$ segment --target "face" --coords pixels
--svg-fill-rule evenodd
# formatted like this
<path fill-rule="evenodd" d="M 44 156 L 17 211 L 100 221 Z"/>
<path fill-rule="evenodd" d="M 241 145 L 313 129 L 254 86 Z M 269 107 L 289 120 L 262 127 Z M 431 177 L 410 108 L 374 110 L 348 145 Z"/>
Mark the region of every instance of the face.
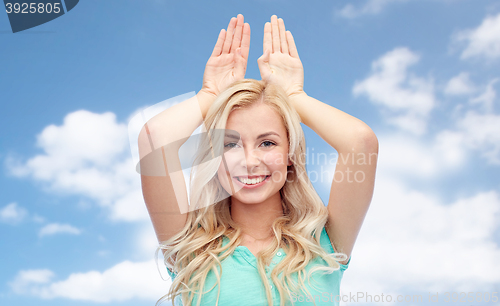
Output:
<path fill-rule="evenodd" d="M 282 119 L 275 110 L 263 103 L 257 103 L 247 108 L 233 110 L 229 116 L 226 127 L 227 131 L 224 140 L 224 159 L 218 170 L 218 177 L 224 189 L 236 200 L 247 204 L 258 204 L 275 197 L 279 197 L 279 192 L 286 180 L 287 172 L 287 166 L 292 164 L 288 159 L 288 145 L 287 133 Z"/>

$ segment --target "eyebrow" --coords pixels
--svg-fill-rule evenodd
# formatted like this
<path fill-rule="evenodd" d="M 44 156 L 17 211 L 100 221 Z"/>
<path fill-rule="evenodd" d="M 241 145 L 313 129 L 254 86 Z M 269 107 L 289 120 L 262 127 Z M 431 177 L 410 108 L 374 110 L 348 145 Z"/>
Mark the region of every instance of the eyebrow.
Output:
<path fill-rule="evenodd" d="M 266 137 L 272 135 L 278 136 L 280 139 L 280 135 L 278 133 L 271 131 L 259 135 L 257 138 L 258 139 Z M 225 137 L 228 138 L 232 138 L 238 140 L 240 139 L 240 137 L 233 134 L 225 134 Z"/>

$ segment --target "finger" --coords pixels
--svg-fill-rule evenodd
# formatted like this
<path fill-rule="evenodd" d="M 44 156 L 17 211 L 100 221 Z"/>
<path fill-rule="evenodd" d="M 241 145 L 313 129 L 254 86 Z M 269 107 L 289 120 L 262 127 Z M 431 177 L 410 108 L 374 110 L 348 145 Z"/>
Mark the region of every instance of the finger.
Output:
<path fill-rule="evenodd" d="M 266 21 L 264 28 L 264 37 L 263 48 L 263 52 L 264 54 L 267 49 L 270 50 L 272 53 L 273 48 L 272 43 L 272 36 L 271 23 L 267 22 Z"/>
<path fill-rule="evenodd" d="M 250 25 L 247 23 L 245 23 L 243 27 L 243 35 L 241 43 L 241 53 L 242 57 L 246 60 L 248 59 L 249 50 L 250 46 L 250 36 L 251 32 L 250 29 Z"/>
<path fill-rule="evenodd" d="M 233 37 L 233 34 L 236 22 L 236 18 L 234 17 L 232 17 L 230 21 L 226 33 L 227 31 L 226 35 L 222 51 L 223 54 L 225 54 L 229 53 L 230 50 Z"/>
<path fill-rule="evenodd" d="M 226 33 L 225 29 L 221 29 L 215 46 L 213 50 L 213 52 L 211 56 L 218 56 L 221 54 L 222 48 Z"/>
<path fill-rule="evenodd" d="M 274 14 L 271 18 L 272 39 L 273 50 L 273 54 L 275 52 L 281 52 L 280 44 L 279 31 L 278 23 L 276 14 L 275 16 Z"/>
<path fill-rule="evenodd" d="M 242 33 L 244 24 L 244 18 L 242 14 L 238 14 L 237 16 L 237 20 L 233 38 L 231 48 L 229 52 L 235 52 L 236 49 L 240 47 L 242 37 Z"/>
<path fill-rule="evenodd" d="M 286 31 L 287 38 L 289 50 L 289 54 L 293 57 L 295 58 L 299 58 L 299 55 L 295 44 L 294 39 L 290 31 Z"/>
<path fill-rule="evenodd" d="M 246 66 L 247 61 L 242 56 L 242 49 L 239 47 L 238 47 L 235 52 L 234 56 L 235 68 L 235 75 L 237 79 L 243 79 L 246 71 Z"/>
<path fill-rule="evenodd" d="M 285 54 L 288 54 L 288 43 L 287 43 L 285 27 L 284 22 L 282 18 L 279 18 L 278 20 L 278 24 L 279 28 L 280 38 L 281 52 Z"/>

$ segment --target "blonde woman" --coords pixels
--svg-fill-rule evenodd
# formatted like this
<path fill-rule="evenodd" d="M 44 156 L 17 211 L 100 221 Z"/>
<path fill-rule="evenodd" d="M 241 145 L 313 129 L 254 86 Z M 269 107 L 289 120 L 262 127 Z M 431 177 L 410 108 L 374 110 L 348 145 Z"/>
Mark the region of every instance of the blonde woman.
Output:
<path fill-rule="evenodd" d="M 303 68 L 291 33 L 285 29 L 283 20 L 274 15 L 264 28 L 264 53 L 258 60 L 262 81 L 244 79 L 250 43 L 250 28 L 241 14 L 231 20 L 227 29 L 221 31 L 213 52 L 206 65 L 202 88 L 196 96 L 166 110 L 147 122 L 139 137 L 143 194 L 172 280 L 170 291 L 161 300 L 170 299 L 177 305 L 338 305 L 340 280 L 348 266 L 355 241 L 372 198 L 378 149 L 378 141 L 372 130 L 362 121 L 307 95 L 303 89 Z M 307 176 L 305 160 L 305 140 L 300 122 L 310 127 L 339 153 L 327 207 L 323 204 Z M 180 166 L 177 151 L 188 136 L 203 122 L 207 132 L 196 153 L 198 168 L 191 179 L 188 202 L 187 189 L 181 172 L 171 170 Z M 159 163 L 165 175 L 147 175 Z"/>

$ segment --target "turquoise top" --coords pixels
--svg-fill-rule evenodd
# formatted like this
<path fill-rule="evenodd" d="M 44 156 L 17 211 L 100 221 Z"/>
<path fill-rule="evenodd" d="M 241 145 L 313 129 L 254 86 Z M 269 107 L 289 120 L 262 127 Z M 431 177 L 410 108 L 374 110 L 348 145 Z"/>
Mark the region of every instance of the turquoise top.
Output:
<path fill-rule="evenodd" d="M 268 305 L 264 286 L 257 269 L 257 259 L 246 246 L 237 246 L 234 252 L 221 262 L 222 271 L 217 267 L 221 278 L 220 283 L 221 287 L 218 306 L 238 306 L 242 305 L 251 306 L 255 305 L 262 306 Z M 313 299 L 317 306 L 330 305 L 339 305 L 339 294 L 341 280 L 344 272 L 349 266 L 350 258 L 346 265 L 340 264 L 340 269 L 330 274 L 323 275 L 323 271 L 314 272 L 311 276 L 310 280 L 319 291 L 307 284 L 307 273 L 305 284 L 311 295 L 307 295 L 303 291 L 299 294 L 292 294 L 292 301 L 294 306 L 313 305 Z M 211 270 L 207 275 L 204 291 L 216 285 L 210 292 L 203 294 L 200 306 L 216 305 L 218 287 L 216 277 Z M 286 255 L 281 247 L 273 258 L 269 267 L 266 272 L 273 296 L 273 305 L 280 305 L 280 296 L 271 279 L 271 272 L 274 268 Z M 330 240 L 324 227 L 320 236 L 320 244 L 328 254 L 334 253 Z M 306 267 L 306 274 L 314 265 L 327 265 L 322 258 L 316 257 Z M 182 305 L 180 295 L 176 299 L 175 305 Z M 230 241 L 224 235 L 222 245 L 224 246 Z M 173 281 L 177 275 L 167 270 Z M 195 295 L 193 305 L 197 304 L 199 295 Z M 296 273 L 291 275 L 296 282 L 299 278 Z M 289 301 L 286 306 L 293 305 Z"/>

